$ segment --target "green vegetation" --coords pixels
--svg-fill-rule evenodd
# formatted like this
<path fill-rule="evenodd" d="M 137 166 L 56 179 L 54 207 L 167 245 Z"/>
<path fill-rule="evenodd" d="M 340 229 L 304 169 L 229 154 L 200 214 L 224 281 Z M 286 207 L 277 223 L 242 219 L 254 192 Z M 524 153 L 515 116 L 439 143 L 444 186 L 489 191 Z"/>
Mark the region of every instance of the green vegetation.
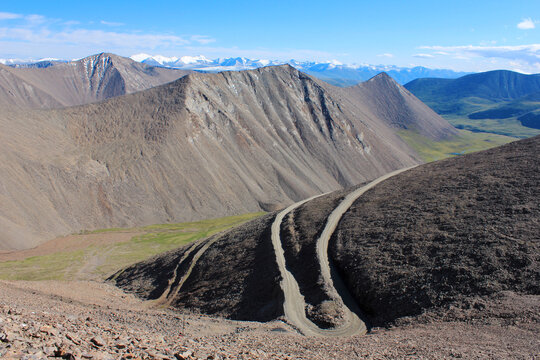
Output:
<path fill-rule="evenodd" d="M 0 262 L 0 278 L 8 280 L 61 280 L 65 278 L 73 278 L 77 266 L 82 264 L 84 256 L 84 251 L 75 251 L 39 256 L 30 257 L 20 261 L 14 261 Z"/>
<path fill-rule="evenodd" d="M 515 137 L 524 138 L 540 134 L 536 121 L 530 120 L 535 111 L 540 109 L 540 75 L 526 75 L 508 71 L 491 71 L 483 73 L 469 75 L 456 79 L 417 79 L 405 85 L 407 89 L 455 126 L 459 128 L 477 132 L 493 133 Z"/>
<path fill-rule="evenodd" d="M 27 258 L 23 260 L 0 262 L 0 279 L 17 280 L 60 280 L 83 279 L 103 279 L 124 267 L 152 256 L 184 245 L 239 225 L 264 214 L 260 212 L 194 222 L 152 225 L 138 228 L 126 229 L 106 229 L 81 233 L 85 234 L 93 234 L 123 232 L 131 232 L 140 234 L 132 237 L 130 241 L 116 243 L 105 246 L 90 246 L 81 250 L 65 252 Z"/>
<path fill-rule="evenodd" d="M 515 117 L 504 119 L 470 119 L 466 117 L 447 115 L 442 116 L 454 126 L 459 129 L 467 130 L 479 133 L 491 133 L 519 138 L 525 138 L 535 136 L 540 134 L 540 130 L 523 126 L 521 122 Z"/>
<path fill-rule="evenodd" d="M 413 131 L 407 130 L 403 130 L 399 132 L 399 136 L 409 144 L 421 157 L 424 161 L 429 162 L 467 153 L 483 150 L 504 144 L 516 140 L 516 138 L 500 135 L 485 133 L 475 133 L 461 129 L 459 135 L 451 139 L 440 141 L 434 141 L 423 136 Z"/>

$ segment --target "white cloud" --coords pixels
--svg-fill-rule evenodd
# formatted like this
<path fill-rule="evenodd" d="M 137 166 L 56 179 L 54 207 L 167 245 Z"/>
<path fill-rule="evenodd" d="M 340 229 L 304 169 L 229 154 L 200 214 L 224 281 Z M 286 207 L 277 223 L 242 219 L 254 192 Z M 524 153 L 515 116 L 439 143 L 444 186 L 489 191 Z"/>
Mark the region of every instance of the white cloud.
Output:
<path fill-rule="evenodd" d="M 223 47 L 210 45 L 217 42 L 214 38 L 201 34 L 178 35 L 167 33 L 147 33 L 143 31 L 107 28 L 112 24 L 106 20 L 81 23 L 70 19 L 53 19 L 39 15 L 0 13 L 0 19 L 14 19 L 6 23 L 0 22 L 0 58 L 39 58 L 52 56 L 65 59 L 83 57 L 93 53 L 104 52 L 109 52 L 126 55 L 144 52 L 149 53 L 180 54 L 202 54 L 208 57 L 243 57 L 263 59 L 268 58 L 282 60 L 296 59 L 300 61 L 307 60 L 327 61 L 344 56 L 346 54 L 331 53 L 308 49 L 269 49 L 261 47 L 253 48 Z M 385 54 L 387 58 L 393 54 Z"/>
<path fill-rule="evenodd" d="M 434 55 L 430 54 L 422 53 L 417 53 L 419 54 L 414 54 L 413 57 L 422 58 L 434 58 Z"/>
<path fill-rule="evenodd" d="M 7 20 L 18 19 L 22 18 L 22 15 L 13 13 L 5 12 L 0 12 L 0 20 Z"/>
<path fill-rule="evenodd" d="M 119 22 L 112 22 L 101 20 L 100 23 L 104 25 L 111 26 L 122 26 L 126 24 Z"/>
<path fill-rule="evenodd" d="M 200 44 L 204 45 L 215 42 L 216 40 L 207 36 L 201 35 L 192 35 L 190 39 L 191 41 L 196 42 Z"/>
<path fill-rule="evenodd" d="M 500 67 L 509 66 L 511 61 L 513 66 L 517 63 L 521 64 L 521 72 L 537 72 L 540 68 L 540 44 L 526 44 L 528 45 L 504 46 L 475 46 L 471 45 L 465 46 L 422 46 L 421 49 L 426 49 L 445 53 L 454 59 L 476 61 L 479 59 L 493 63 Z M 505 60 L 504 62 L 494 61 L 490 60 Z"/>
<path fill-rule="evenodd" d="M 211 37 L 203 35 L 189 35 L 183 36 L 165 33 L 148 33 L 140 31 L 127 31 L 107 29 L 107 27 L 120 26 L 124 23 L 103 20 L 84 27 L 79 21 L 48 18 L 37 14 L 16 14 L 0 12 L 0 20 L 11 20 L 9 24 L 0 23 L 0 56 L 29 56 L 49 56 L 74 57 L 98 51 L 105 51 L 121 53 L 133 53 L 133 51 L 148 51 L 157 50 L 162 51 L 173 50 L 190 45 L 204 45 L 217 41 Z"/>
<path fill-rule="evenodd" d="M 534 21 L 530 18 L 526 18 L 521 21 L 521 22 L 517 24 L 517 28 L 524 30 L 533 29 L 535 28 L 535 21 Z"/>
<path fill-rule="evenodd" d="M 24 19 L 31 23 L 35 25 L 43 23 L 47 20 L 46 19 L 44 16 L 36 14 L 32 14 L 24 17 Z"/>
<path fill-rule="evenodd" d="M 394 56 L 393 54 L 389 53 L 385 53 L 377 55 L 379 57 L 393 58 Z"/>

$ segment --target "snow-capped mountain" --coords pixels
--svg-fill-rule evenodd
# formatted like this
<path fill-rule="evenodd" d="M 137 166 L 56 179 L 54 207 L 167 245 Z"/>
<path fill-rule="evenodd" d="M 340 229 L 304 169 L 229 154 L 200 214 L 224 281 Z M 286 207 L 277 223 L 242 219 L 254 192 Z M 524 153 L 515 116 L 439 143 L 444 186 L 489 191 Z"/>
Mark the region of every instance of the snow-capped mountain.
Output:
<path fill-rule="evenodd" d="M 231 71 L 248 70 L 266 66 L 275 65 L 289 64 L 301 71 L 322 79 L 335 85 L 344 86 L 352 85 L 371 78 L 381 72 L 386 72 L 400 84 L 404 84 L 417 78 L 426 77 L 455 78 L 468 74 L 444 69 L 431 69 L 423 67 L 404 68 L 395 66 L 360 64 L 344 64 L 335 60 L 325 62 L 299 61 L 293 59 L 286 61 L 259 59 L 250 59 L 242 57 L 230 58 L 221 58 L 210 60 L 203 56 L 168 57 L 160 55 L 137 54 L 130 57 L 133 60 L 150 65 L 208 72 Z"/>
<path fill-rule="evenodd" d="M 261 59 L 251 59 L 242 57 L 220 58 L 211 60 L 202 55 L 194 56 L 169 57 L 161 55 L 152 55 L 141 53 L 129 57 L 135 61 L 148 65 L 169 68 L 207 72 L 250 70 L 266 66 L 288 64 L 301 71 L 338 86 L 350 86 L 369 79 L 384 71 L 402 85 L 415 79 L 428 77 L 437 78 L 457 78 L 469 73 L 457 72 L 444 69 L 431 69 L 423 67 L 416 67 L 408 68 L 389 65 L 349 64 L 344 64 L 336 60 L 323 62 L 288 60 L 289 61 Z M 59 62 L 67 61 L 53 58 L 36 60 L 6 59 L 0 59 L 0 64 L 16 67 L 47 67 Z"/>

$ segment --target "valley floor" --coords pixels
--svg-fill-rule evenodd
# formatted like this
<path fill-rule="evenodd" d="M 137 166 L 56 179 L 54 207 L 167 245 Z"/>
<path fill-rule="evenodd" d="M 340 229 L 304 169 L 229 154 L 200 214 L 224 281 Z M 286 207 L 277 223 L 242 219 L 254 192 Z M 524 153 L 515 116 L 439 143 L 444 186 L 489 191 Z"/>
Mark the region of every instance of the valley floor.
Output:
<path fill-rule="evenodd" d="M 338 338 L 312 338 L 299 335 L 288 325 L 280 320 L 267 323 L 240 322 L 153 308 L 151 303 L 142 301 L 108 284 L 96 282 L 70 281 L 0 281 L 0 359 L 44 359 L 55 354 L 66 359 L 118 359 L 122 358 L 161 359 L 336 359 L 366 358 L 371 359 L 431 359 L 454 358 L 485 359 L 506 358 L 531 359 L 540 355 L 540 346 L 538 318 L 540 303 L 537 296 L 522 297 L 508 292 L 486 306 L 496 312 L 499 308 L 505 310 L 489 318 L 476 317 L 475 308 L 468 313 L 448 311 L 445 315 L 424 314 L 418 319 L 404 321 L 401 326 L 389 329 L 374 329 L 369 335 Z M 512 310 L 511 303 L 520 303 L 519 309 Z"/>

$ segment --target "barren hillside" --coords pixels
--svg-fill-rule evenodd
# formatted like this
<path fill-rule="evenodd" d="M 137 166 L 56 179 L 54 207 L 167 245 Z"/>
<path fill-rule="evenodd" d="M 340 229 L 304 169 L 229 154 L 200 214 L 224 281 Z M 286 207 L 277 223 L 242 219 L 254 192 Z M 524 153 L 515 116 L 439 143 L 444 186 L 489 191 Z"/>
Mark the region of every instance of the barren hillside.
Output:
<path fill-rule="evenodd" d="M 57 62 L 45 67 L 26 67 L 16 68 L 0 65 L 0 104 L 10 104 L 25 108 L 42 109 L 57 108 L 90 103 L 147 89 L 173 81 L 189 73 L 189 71 L 178 70 L 154 67 L 139 63 L 130 59 L 107 53 L 102 53 L 66 63 Z"/>
<path fill-rule="evenodd" d="M 362 97 L 348 95 L 339 89 L 314 79 L 287 65 L 250 71 L 213 74 L 193 73 L 170 84 L 97 103 L 60 110 L 7 112 L 0 117 L 4 131 L 0 134 L 2 198 L 0 218 L 6 230 L 1 236 L 2 249 L 24 248 L 51 237 L 84 229 L 190 220 L 281 208 L 285 205 L 309 196 L 346 187 L 419 162 L 416 154 L 395 133 L 385 120 L 368 111 Z M 449 127 L 434 113 L 418 111 L 418 100 L 412 98 L 399 102 L 403 112 L 422 119 L 428 128 L 431 123 L 440 132 Z"/>
<path fill-rule="evenodd" d="M 387 325 L 409 316 L 426 315 L 456 319 L 489 318 L 505 321 L 524 304 L 538 298 L 539 260 L 539 161 L 537 155 L 540 144 L 540 136 L 489 150 L 420 166 L 386 180 L 360 196 L 343 216 L 332 236 L 328 250 L 330 262 L 353 296 L 369 323 L 375 326 Z M 171 305 L 235 319 L 266 320 L 283 315 L 283 293 L 280 287 L 280 276 L 270 238 L 270 226 L 276 214 L 269 214 L 222 235 L 162 255 L 132 266 L 112 277 L 120 287 L 149 299 L 165 297 Z M 331 290 L 321 276 L 321 266 L 315 252 L 315 243 L 326 223 L 326 218 L 347 192 L 339 191 L 307 202 L 289 214 L 281 224 L 281 237 L 288 269 L 298 282 L 306 303 L 306 316 L 323 327 L 334 326 L 340 315 L 332 303 Z M 167 281 L 173 273 L 184 281 L 168 283 L 175 291 L 168 291 Z M 202 249 L 207 247 L 194 262 L 189 251 Z M 536 321 L 533 315 L 529 313 L 530 321 Z"/>

